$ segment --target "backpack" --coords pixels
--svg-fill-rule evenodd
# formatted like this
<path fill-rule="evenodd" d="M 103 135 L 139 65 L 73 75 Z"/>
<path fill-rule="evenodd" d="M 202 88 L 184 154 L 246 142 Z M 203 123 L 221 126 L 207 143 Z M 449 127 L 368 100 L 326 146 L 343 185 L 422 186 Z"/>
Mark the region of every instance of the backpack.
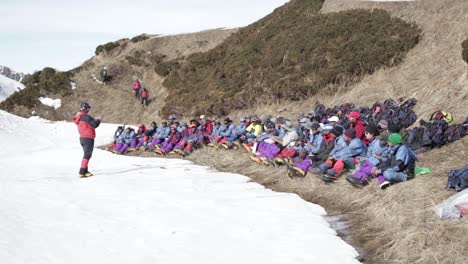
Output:
<path fill-rule="evenodd" d="M 462 124 L 453 124 L 455 125 L 450 125 L 444 133 L 444 140 L 448 143 L 450 143 L 454 141 L 459 140 L 464 136 L 464 125 Z"/>
<path fill-rule="evenodd" d="M 326 115 L 327 111 L 326 107 L 322 104 L 317 104 L 314 110 L 314 111 L 317 116 L 321 117 L 325 115 Z"/>
<path fill-rule="evenodd" d="M 417 116 L 414 111 L 408 108 L 404 107 L 401 107 L 398 113 L 398 119 L 400 122 L 403 128 L 407 128 L 413 124 L 417 119 Z"/>
<path fill-rule="evenodd" d="M 446 188 L 453 189 L 457 190 L 455 191 L 460 191 L 464 189 L 468 188 L 468 165 L 465 165 L 464 167 L 460 169 L 452 170 L 448 173 L 448 179 Z"/>
<path fill-rule="evenodd" d="M 405 145 L 406 145 L 414 151 L 416 151 L 425 146 L 430 146 L 431 144 L 431 140 L 429 136 L 428 130 L 426 127 L 422 126 L 423 127 L 416 127 L 410 130 L 405 134 L 404 139 Z"/>
<path fill-rule="evenodd" d="M 432 146 L 434 147 L 438 147 L 443 146 L 446 142 L 444 136 L 445 131 L 447 130 L 448 126 L 447 122 L 444 120 L 434 120 L 432 124 L 429 127 L 429 135 L 432 142 Z"/>
<path fill-rule="evenodd" d="M 447 123 L 451 123 L 453 121 L 453 117 L 452 117 L 451 113 L 438 110 L 440 111 L 436 111 L 431 115 L 430 120 L 430 121 L 437 120 L 443 120 L 447 122 Z"/>

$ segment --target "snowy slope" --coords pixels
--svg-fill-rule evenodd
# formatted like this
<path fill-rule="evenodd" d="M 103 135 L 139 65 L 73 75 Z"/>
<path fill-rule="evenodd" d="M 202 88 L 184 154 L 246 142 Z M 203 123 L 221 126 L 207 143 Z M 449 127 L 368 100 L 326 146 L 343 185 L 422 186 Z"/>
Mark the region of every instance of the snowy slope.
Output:
<path fill-rule="evenodd" d="M 2 75 L 0 75 L 0 102 L 4 101 L 8 97 L 15 92 L 25 88 L 24 85 L 14 80 L 9 78 Z"/>
<path fill-rule="evenodd" d="M 337 236 L 323 217 L 325 210 L 319 206 L 304 201 L 294 194 L 277 193 L 250 182 L 246 176 L 215 172 L 183 160 L 119 156 L 96 148 L 90 163 L 90 169 L 96 176 L 80 180 L 77 175 L 82 153 L 74 123 L 25 119 L 0 111 L 0 209 L 0 258 L 2 263 L 14 264 L 18 263 L 110 263 L 305 263 L 336 264 L 357 263 L 357 252 Z M 104 123 L 97 131 L 97 145 L 108 142 L 116 126 Z"/>

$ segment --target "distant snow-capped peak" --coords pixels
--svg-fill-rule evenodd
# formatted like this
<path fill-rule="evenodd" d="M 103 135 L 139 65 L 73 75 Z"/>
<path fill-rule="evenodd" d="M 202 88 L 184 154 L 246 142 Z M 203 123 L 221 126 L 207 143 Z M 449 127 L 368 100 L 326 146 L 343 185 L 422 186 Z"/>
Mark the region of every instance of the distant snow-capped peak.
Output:
<path fill-rule="evenodd" d="M 0 75 L 2 75 L 9 78 L 14 80 L 18 82 L 21 82 L 25 75 L 24 73 L 18 72 L 17 72 L 6 66 L 4 66 L 0 65 Z"/>
<path fill-rule="evenodd" d="M 9 78 L 0 74 L 0 102 L 4 101 L 7 98 L 14 93 L 25 88 L 25 86 L 19 82 Z"/>

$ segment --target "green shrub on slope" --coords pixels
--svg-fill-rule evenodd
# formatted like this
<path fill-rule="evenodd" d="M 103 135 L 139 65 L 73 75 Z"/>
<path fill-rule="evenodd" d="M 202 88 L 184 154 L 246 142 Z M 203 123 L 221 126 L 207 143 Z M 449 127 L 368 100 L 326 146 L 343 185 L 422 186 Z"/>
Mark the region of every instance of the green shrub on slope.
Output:
<path fill-rule="evenodd" d="M 39 103 L 38 98 L 42 96 L 48 96 L 49 94 L 66 96 L 71 94 L 69 83 L 71 75 L 71 72 L 58 72 L 52 68 L 47 67 L 42 70 L 35 73 L 24 78 L 22 82 L 26 87 L 26 88 L 13 94 L 0 104 L 0 108 L 8 111 L 12 111 L 15 105 L 19 105 L 31 108 Z"/>
<path fill-rule="evenodd" d="M 170 61 L 157 66 L 156 70 L 164 75 L 168 75 L 164 83 L 169 91 L 169 96 L 161 112 L 165 115 L 169 113 L 197 114 L 204 113 L 220 115 L 226 114 L 235 109 L 241 109 L 260 101 L 269 102 L 281 99 L 292 100 L 299 100 L 314 94 L 328 85 L 358 80 L 363 74 L 369 74 L 383 66 L 393 66 L 402 60 L 406 52 L 418 43 L 420 31 L 416 26 L 390 16 L 387 12 L 380 10 L 356 10 L 327 14 L 319 14 L 323 0 L 293 0 L 257 22 L 240 30 L 210 52 L 194 54 L 180 62 Z"/>
<path fill-rule="evenodd" d="M 466 40 L 462 42 L 462 57 L 465 62 L 468 63 L 468 39 L 466 39 Z"/>

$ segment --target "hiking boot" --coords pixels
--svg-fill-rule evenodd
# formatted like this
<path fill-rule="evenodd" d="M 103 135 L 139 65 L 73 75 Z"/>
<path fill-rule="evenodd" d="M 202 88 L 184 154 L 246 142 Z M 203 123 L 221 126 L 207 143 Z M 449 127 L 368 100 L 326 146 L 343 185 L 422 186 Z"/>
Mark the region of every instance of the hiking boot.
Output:
<path fill-rule="evenodd" d="M 269 166 L 273 165 L 269 160 L 268 158 L 262 158 L 262 162 L 265 166 Z"/>
<path fill-rule="evenodd" d="M 313 174 L 318 174 L 316 175 L 323 173 L 321 169 L 317 167 L 309 169 L 309 172 Z"/>
<path fill-rule="evenodd" d="M 380 188 L 383 190 L 384 190 L 389 187 L 391 183 L 388 181 L 384 181 L 384 182 L 380 184 Z"/>
<path fill-rule="evenodd" d="M 145 146 L 141 146 L 139 149 L 139 151 L 146 151 L 146 147 Z"/>
<path fill-rule="evenodd" d="M 93 174 L 89 172 L 87 172 L 83 174 L 81 173 L 79 174 L 80 178 L 84 178 L 93 176 Z"/>
<path fill-rule="evenodd" d="M 135 150 L 135 148 L 129 148 L 128 147 L 127 152 L 134 152 Z"/>
<path fill-rule="evenodd" d="M 209 147 L 215 147 L 216 146 L 215 142 L 211 142 L 206 145 Z"/>
<path fill-rule="evenodd" d="M 248 151 L 246 152 L 251 152 L 251 146 L 248 145 L 250 144 L 245 143 L 241 145 Z"/>
<path fill-rule="evenodd" d="M 366 183 L 368 182 L 363 182 L 360 180 L 351 176 L 352 175 L 348 175 L 347 177 L 346 175 L 346 180 L 355 187 L 362 187 L 368 184 Z"/>
<path fill-rule="evenodd" d="M 327 174 L 323 174 L 320 176 L 320 180 L 321 178 L 324 182 L 329 183 L 334 182 L 335 178 L 334 177 Z"/>
<path fill-rule="evenodd" d="M 262 162 L 260 158 L 254 156 L 250 156 L 250 159 L 258 163 L 261 163 Z"/>
<path fill-rule="evenodd" d="M 284 165 L 285 163 L 284 159 L 282 158 L 275 158 L 274 160 L 276 164 L 280 165 Z"/>
<path fill-rule="evenodd" d="M 184 155 L 184 151 L 181 149 L 174 149 L 173 152 L 180 155 Z"/>
<path fill-rule="evenodd" d="M 240 149 L 241 145 L 239 141 L 238 141 L 233 141 L 232 144 L 239 147 Z"/>
<path fill-rule="evenodd" d="M 337 177 L 336 172 L 334 169 L 328 169 L 326 172 L 326 174 L 332 177 Z"/>
<path fill-rule="evenodd" d="M 279 165 L 275 163 L 274 159 L 270 158 L 268 158 L 263 162 L 267 162 L 269 164 L 266 164 L 267 166 L 272 165 L 275 167 L 279 167 Z"/>
<path fill-rule="evenodd" d="M 306 172 L 299 168 L 295 167 L 292 168 L 295 170 L 296 174 L 296 176 L 301 177 L 305 177 L 306 173 Z"/>
<path fill-rule="evenodd" d="M 224 143 L 220 145 L 222 146 L 222 147 L 227 150 L 230 148 L 228 144 L 226 143 Z"/>

